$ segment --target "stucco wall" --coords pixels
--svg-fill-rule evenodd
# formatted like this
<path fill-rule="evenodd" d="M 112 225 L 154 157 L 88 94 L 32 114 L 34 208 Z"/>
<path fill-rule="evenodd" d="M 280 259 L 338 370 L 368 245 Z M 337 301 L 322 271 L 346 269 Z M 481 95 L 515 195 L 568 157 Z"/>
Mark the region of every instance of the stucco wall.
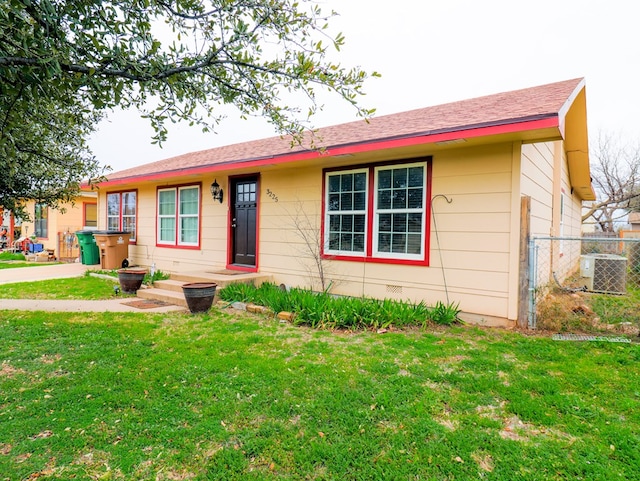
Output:
<path fill-rule="evenodd" d="M 47 227 L 48 233 L 47 237 L 42 238 L 38 238 L 37 242 L 43 244 L 45 249 L 52 249 L 56 250 L 59 248 L 58 241 L 58 234 L 66 232 L 75 232 L 83 228 L 83 203 L 86 202 L 96 203 L 96 198 L 92 196 L 80 196 L 72 203 L 61 204 L 60 209 L 48 208 L 48 218 Z M 34 224 L 33 220 L 35 205 L 32 200 L 26 206 L 27 210 L 32 218 L 31 222 L 22 222 L 23 234 L 25 229 L 30 237 L 34 232 Z M 60 210 L 64 209 L 64 213 Z"/>

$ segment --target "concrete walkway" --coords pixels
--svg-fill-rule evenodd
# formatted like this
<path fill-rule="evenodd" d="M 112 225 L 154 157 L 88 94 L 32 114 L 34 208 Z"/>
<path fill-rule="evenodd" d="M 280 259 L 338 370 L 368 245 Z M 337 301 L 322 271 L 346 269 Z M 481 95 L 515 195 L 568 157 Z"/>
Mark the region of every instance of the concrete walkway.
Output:
<path fill-rule="evenodd" d="M 30 282 L 51 279 L 70 278 L 83 276 L 86 270 L 98 268 L 95 266 L 89 266 L 78 263 L 70 263 L 66 264 L 57 264 L 11 269 L 4 269 L 0 271 L 0 310 L 50 311 L 51 312 L 156 312 L 185 311 L 184 307 L 170 305 L 145 309 L 141 309 L 125 304 L 140 299 L 132 297 L 103 300 L 45 300 L 23 299 L 2 299 L 2 284 L 21 282 Z"/>
<path fill-rule="evenodd" d="M 89 266 L 78 263 L 49 264 L 44 263 L 33 267 L 29 267 L 10 269 L 6 269 L 0 270 L 0 285 L 3 284 L 21 282 L 28 282 L 60 278 L 69 278 L 83 276 L 86 270 L 99 268 L 99 266 Z M 0 286 L 0 296 L 2 291 Z"/>

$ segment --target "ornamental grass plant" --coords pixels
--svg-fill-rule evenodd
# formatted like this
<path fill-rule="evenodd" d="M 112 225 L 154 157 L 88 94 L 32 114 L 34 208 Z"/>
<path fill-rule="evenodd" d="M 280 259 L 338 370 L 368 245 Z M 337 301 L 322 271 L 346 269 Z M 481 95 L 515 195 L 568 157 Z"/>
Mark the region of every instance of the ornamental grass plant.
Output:
<path fill-rule="evenodd" d="M 404 302 L 388 299 L 381 300 L 363 297 L 356 298 L 332 295 L 326 292 L 317 293 L 308 289 L 296 288 L 286 289 L 271 283 L 264 283 L 258 287 L 248 284 L 231 284 L 219 291 L 220 299 L 231 302 L 237 301 L 254 303 L 270 308 L 273 312 L 288 311 L 295 314 L 294 322 L 316 328 L 339 329 L 376 329 L 387 328 L 392 325 L 397 327 L 425 325 L 429 323 L 449 325 L 459 322 L 459 310 L 457 304 L 444 304 L 439 302 L 433 307 L 428 306 L 423 302 L 416 303 Z"/>

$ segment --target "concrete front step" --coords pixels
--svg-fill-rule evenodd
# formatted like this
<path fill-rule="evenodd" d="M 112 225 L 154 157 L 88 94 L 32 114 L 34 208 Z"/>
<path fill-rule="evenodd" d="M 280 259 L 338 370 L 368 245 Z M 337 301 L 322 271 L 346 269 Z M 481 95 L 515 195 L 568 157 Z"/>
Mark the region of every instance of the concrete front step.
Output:
<path fill-rule="evenodd" d="M 137 297 L 145 299 L 150 299 L 162 301 L 171 304 L 188 308 L 187 303 L 182 292 L 178 292 L 170 290 L 155 288 L 151 288 L 147 289 L 142 289 L 137 291 Z"/>
<path fill-rule="evenodd" d="M 159 280 L 154 282 L 153 287 L 155 289 L 171 291 L 176 292 L 182 294 L 182 286 L 186 283 L 178 280 L 170 279 L 165 280 Z"/>
<path fill-rule="evenodd" d="M 271 276 L 258 273 L 243 273 L 231 275 L 226 275 L 217 273 L 201 272 L 192 272 L 194 273 L 171 274 L 171 279 L 155 281 L 153 288 L 138 290 L 138 297 L 158 300 L 187 308 L 187 304 L 182 290 L 182 286 L 187 283 L 200 282 L 215 282 L 219 289 L 233 283 L 252 283 L 256 285 L 272 280 Z"/>
<path fill-rule="evenodd" d="M 176 281 L 180 281 L 184 283 L 199 282 L 215 282 L 219 288 L 221 288 L 234 283 L 252 283 L 257 286 L 258 286 L 265 282 L 272 280 L 272 276 L 260 273 L 249 273 L 242 272 L 230 275 L 204 271 L 196 271 L 198 272 L 176 273 L 171 273 L 171 280 Z"/>

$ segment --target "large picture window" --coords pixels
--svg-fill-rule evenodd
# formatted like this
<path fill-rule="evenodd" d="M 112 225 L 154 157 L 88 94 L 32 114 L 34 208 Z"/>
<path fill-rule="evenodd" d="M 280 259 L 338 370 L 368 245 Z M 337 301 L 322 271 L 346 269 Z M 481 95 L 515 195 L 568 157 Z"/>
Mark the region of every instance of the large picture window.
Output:
<path fill-rule="evenodd" d="M 384 262 L 404 261 L 426 263 L 428 240 L 428 160 L 403 164 L 377 165 L 349 170 L 325 171 L 324 255 Z"/>
<path fill-rule="evenodd" d="M 127 192 L 116 192 L 107 194 L 107 230 L 124 231 L 130 233 L 130 242 L 136 242 L 136 234 L 137 198 L 137 191 L 129 191 Z"/>
<path fill-rule="evenodd" d="M 200 217 L 199 213 L 200 205 L 200 186 L 185 186 L 184 187 L 168 188 L 158 190 L 158 196 L 157 242 L 162 245 L 185 246 L 199 246 L 199 235 Z"/>

